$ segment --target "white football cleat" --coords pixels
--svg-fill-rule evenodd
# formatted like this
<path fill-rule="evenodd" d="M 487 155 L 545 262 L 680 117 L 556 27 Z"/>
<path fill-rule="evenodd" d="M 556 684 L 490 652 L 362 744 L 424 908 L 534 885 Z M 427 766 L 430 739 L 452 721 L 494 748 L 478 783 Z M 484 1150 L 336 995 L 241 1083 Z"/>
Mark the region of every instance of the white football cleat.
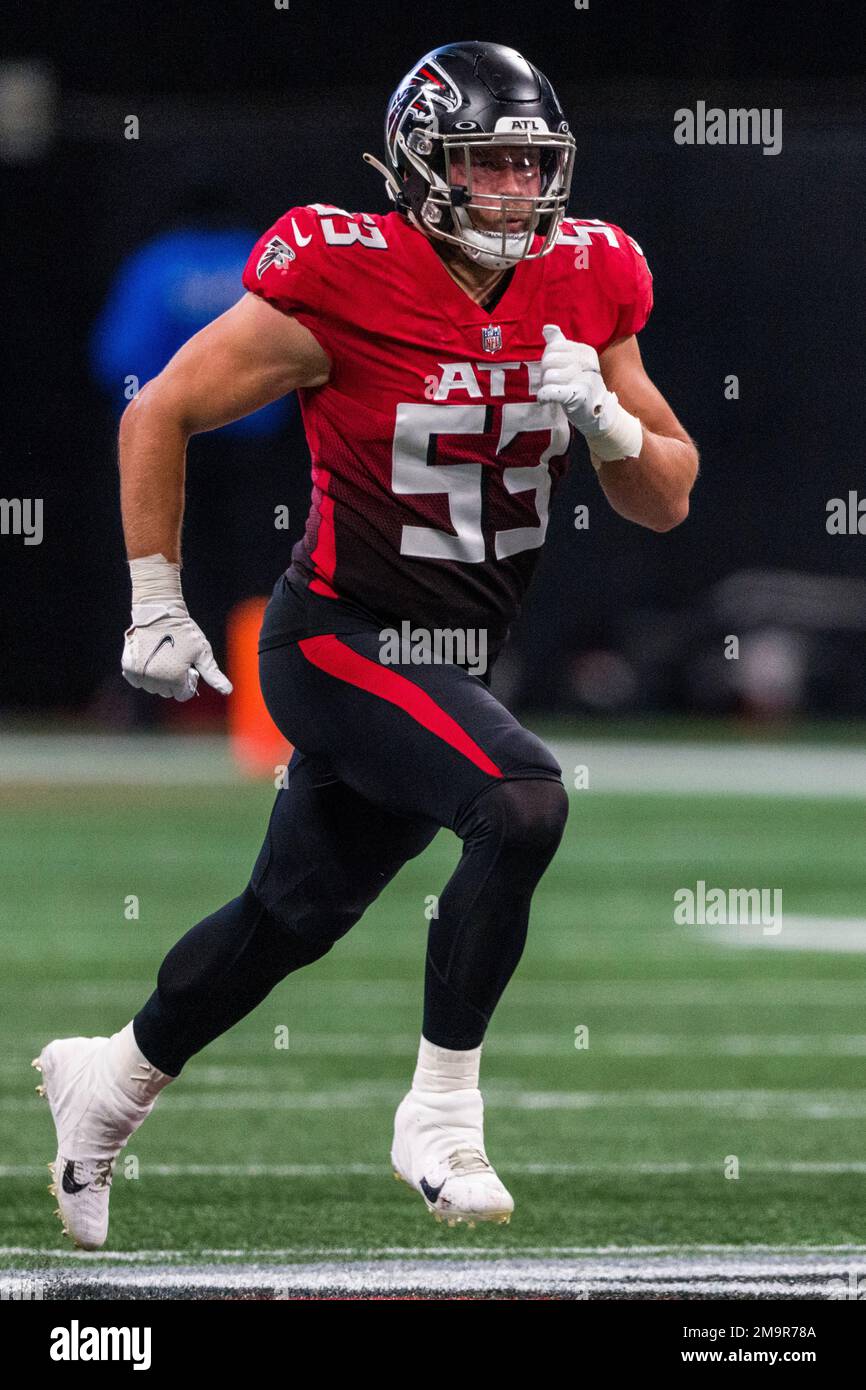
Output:
<path fill-rule="evenodd" d="M 394 1176 L 421 1193 L 428 1209 L 438 1221 L 446 1221 L 450 1227 L 465 1221 L 471 1228 L 478 1222 L 508 1223 L 515 1203 L 485 1155 L 483 1135 L 483 1100 L 477 1088 L 441 1092 L 412 1089 L 403 1099 L 396 1113 L 391 1158 Z"/>
<path fill-rule="evenodd" d="M 57 1136 L 56 1162 L 48 1165 L 54 1179 L 48 1189 L 57 1200 L 57 1211 L 65 1233 L 83 1250 L 100 1248 L 107 1238 L 109 1197 L 116 1156 L 150 1112 L 160 1089 L 173 1078 L 155 1069 L 137 1049 L 131 1025 L 111 1037 L 83 1037 L 55 1040 L 46 1045 L 30 1065 L 42 1073 L 43 1081 L 35 1090 L 49 1101 Z"/>

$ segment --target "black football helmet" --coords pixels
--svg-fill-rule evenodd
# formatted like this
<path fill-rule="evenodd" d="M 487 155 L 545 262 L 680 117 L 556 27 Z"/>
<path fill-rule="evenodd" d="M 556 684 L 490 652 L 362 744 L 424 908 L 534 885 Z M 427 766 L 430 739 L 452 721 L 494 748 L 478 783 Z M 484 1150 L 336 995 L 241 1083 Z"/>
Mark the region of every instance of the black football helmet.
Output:
<path fill-rule="evenodd" d="M 407 75 L 389 100 L 385 126 L 386 166 L 368 153 L 363 157 L 385 176 L 390 198 L 424 234 L 457 244 L 469 258 L 483 265 L 501 267 L 542 256 L 552 249 L 569 197 L 576 144 L 550 81 L 516 51 L 503 45 L 473 41 L 446 45 L 430 52 Z M 483 193 L 477 189 L 482 162 L 510 156 L 491 154 L 491 147 L 526 147 L 523 162 L 540 171 L 540 193 L 532 196 Z M 473 210 L 487 214 L 487 225 L 481 228 L 470 216 Z M 453 178 L 454 165 L 459 165 L 464 182 Z M 539 249 L 531 250 L 535 236 L 543 238 Z"/>

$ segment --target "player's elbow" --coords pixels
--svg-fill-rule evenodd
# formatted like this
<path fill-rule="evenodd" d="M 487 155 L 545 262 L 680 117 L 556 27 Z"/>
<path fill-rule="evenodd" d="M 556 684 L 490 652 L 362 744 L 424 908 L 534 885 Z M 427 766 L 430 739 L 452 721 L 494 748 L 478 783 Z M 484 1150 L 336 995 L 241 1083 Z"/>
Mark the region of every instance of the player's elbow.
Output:
<path fill-rule="evenodd" d="M 671 502 L 648 523 L 651 529 L 660 533 L 671 531 L 687 519 L 690 507 L 688 495 Z"/>
<path fill-rule="evenodd" d="M 150 380 L 142 386 L 136 388 L 135 392 L 122 413 L 121 418 L 121 427 L 126 423 L 127 427 L 140 412 L 142 401 L 151 393 L 152 382 Z"/>
<path fill-rule="evenodd" d="M 129 433 L 136 428 L 142 418 L 150 413 L 156 397 L 159 393 L 157 384 L 160 378 L 156 377 L 150 380 L 138 388 L 121 415 L 120 424 L 121 434 Z"/>
<path fill-rule="evenodd" d="M 667 532 L 682 524 L 688 517 L 690 508 L 690 495 L 698 474 L 699 456 L 696 445 L 687 435 L 682 441 L 686 448 L 687 459 L 685 467 L 680 476 L 678 490 L 672 497 L 666 498 L 649 524 L 654 531 Z"/>
<path fill-rule="evenodd" d="M 120 416 L 118 440 L 119 444 L 118 463 L 121 470 L 130 445 L 137 432 L 141 416 L 141 399 L 147 387 L 138 389 Z"/>
<path fill-rule="evenodd" d="M 119 457 L 122 462 L 128 444 L 143 434 L 150 434 L 155 430 L 160 434 L 168 433 L 188 439 L 193 431 L 172 399 L 171 394 L 163 388 L 161 377 L 157 376 L 140 387 L 122 413 L 119 428 Z"/>

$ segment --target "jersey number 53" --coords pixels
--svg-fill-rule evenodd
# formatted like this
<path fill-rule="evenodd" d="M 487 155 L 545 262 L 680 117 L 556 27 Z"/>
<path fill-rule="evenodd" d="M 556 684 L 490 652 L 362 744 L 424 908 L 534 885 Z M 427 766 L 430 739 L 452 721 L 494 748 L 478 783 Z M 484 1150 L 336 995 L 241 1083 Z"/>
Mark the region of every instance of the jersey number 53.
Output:
<path fill-rule="evenodd" d="M 392 489 L 397 495 L 447 494 L 452 534 L 432 527 L 403 525 L 400 554 L 421 558 L 480 563 L 486 559 L 482 520 L 482 464 L 476 462 L 441 465 L 428 463 L 432 440 L 438 435 L 482 435 L 485 431 L 487 409 L 485 405 L 435 405 L 404 403 L 397 406 L 392 468 Z M 493 540 L 497 560 L 543 545 L 546 535 L 551 484 L 549 460 L 567 451 L 571 430 L 562 412 L 553 404 L 533 402 L 503 404 L 497 455 L 521 433 L 548 433 L 549 440 L 536 465 L 506 467 L 501 475 L 503 485 L 510 494 L 534 490 L 538 525 L 498 530 Z"/>

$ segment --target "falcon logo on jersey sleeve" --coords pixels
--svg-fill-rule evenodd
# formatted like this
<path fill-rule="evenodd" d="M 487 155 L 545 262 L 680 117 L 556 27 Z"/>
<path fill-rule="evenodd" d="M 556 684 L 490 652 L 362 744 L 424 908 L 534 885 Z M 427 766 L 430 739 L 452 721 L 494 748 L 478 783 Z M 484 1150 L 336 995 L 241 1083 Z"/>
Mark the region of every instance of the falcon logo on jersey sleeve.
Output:
<path fill-rule="evenodd" d="M 257 277 L 260 281 L 263 274 L 273 263 L 281 270 L 296 259 L 296 253 L 280 236 L 273 236 L 267 243 L 257 265 L 256 272 Z"/>

